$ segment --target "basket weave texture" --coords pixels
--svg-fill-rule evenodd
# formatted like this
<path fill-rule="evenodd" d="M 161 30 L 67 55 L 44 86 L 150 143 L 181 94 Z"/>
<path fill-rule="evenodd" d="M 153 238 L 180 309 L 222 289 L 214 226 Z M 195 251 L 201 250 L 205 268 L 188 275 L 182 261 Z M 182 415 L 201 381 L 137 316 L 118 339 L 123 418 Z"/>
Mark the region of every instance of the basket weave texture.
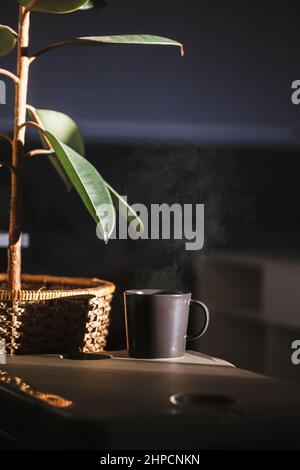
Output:
<path fill-rule="evenodd" d="M 112 297 L 115 290 L 114 284 L 95 278 L 75 278 L 35 275 L 22 275 L 22 284 L 25 288 L 18 291 L 0 289 L 0 338 L 5 338 L 8 352 L 25 354 L 34 353 L 60 354 L 64 353 L 87 352 L 96 353 L 104 350 L 108 331 Z M 0 284 L 5 285 L 6 275 L 0 273 Z"/>

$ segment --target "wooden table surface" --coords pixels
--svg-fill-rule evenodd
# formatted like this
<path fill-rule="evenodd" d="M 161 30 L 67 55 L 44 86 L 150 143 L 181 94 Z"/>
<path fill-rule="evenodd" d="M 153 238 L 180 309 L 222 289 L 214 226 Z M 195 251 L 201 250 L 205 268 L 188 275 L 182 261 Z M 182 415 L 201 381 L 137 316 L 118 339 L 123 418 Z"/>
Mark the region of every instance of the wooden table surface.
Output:
<path fill-rule="evenodd" d="M 121 357 L 112 359 L 83 361 L 40 356 L 17 356 L 8 359 L 8 363 L 0 368 L 0 428 L 10 444 L 32 448 L 74 448 L 147 449 L 274 448 L 299 448 L 298 428 L 300 420 L 300 387 L 235 368 L 227 363 L 205 356 L 198 358 L 199 362 L 171 362 L 128 360 Z"/>

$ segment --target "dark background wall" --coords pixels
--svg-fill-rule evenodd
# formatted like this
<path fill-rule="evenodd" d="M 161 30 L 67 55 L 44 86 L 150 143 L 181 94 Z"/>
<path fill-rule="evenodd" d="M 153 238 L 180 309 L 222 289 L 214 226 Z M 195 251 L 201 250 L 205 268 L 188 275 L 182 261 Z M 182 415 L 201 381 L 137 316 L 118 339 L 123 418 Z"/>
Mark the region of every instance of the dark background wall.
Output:
<path fill-rule="evenodd" d="M 51 42 L 70 37 L 101 34 L 152 33 L 176 38 L 185 44 L 187 54 L 183 60 L 175 49 L 143 47 L 71 48 L 52 52 L 33 65 L 31 73 L 30 102 L 36 106 L 64 111 L 75 118 L 86 136 L 88 157 L 108 181 L 134 202 L 151 203 L 205 203 L 205 253 L 215 249 L 266 252 L 275 257 L 285 254 L 299 260 L 299 138 L 300 108 L 291 104 L 291 81 L 300 78 L 298 50 L 300 39 L 298 20 L 300 9 L 299 2 L 216 0 L 205 1 L 109 0 L 107 7 L 97 13 L 85 12 L 68 15 L 34 15 L 32 23 L 32 49 L 40 48 Z M 113 241 L 106 247 L 96 238 L 95 227 L 74 193 L 68 195 L 46 159 L 40 158 L 27 162 L 24 192 L 24 229 L 31 234 L 31 247 L 24 252 L 24 271 L 65 275 L 98 276 L 117 282 L 118 290 L 115 302 L 110 340 L 110 347 L 121 347 L 124 338 L 121 292 L 127 287 L 160 286 L 193 289 L 197 279 L 197 254 L 185 252 L 183 242 Z M 7 231 L 9 190 L 8 174 L 1 172 L 1 228 Z M 0 108 L 2 128 L 9 129 L 13 97 L 12 87 L 8 83 L 8 104 Z M 16 2 L 8 2 L 0 22 L 16 25 Z M 14 65 L 14 55 L 1 61 L 1 66 Z M 1 156 L 8 159 L 8 147 L 1 143 Z M 6 261 L 2 250 L 1 261 L 4 270 Z M 210 345 L 207 352 L 214 352 L 214 347 Z M 226 351 L 217 351 L 226 357 Z"/>
<path fill-rule="evenodd" d="M 102 34 L 147 33 L 163 35 L 177 39 L 185 44 L 186 56 L 182 61 L 177 51 L 164 48 L 121 47 L 72 49 L 56 51 L 42 58 L 33 66 L 30 99 L 33 104 L 65 110 L 75 117 L 82 126 L 86 135 L 95 139 L 159 137 L 169 140 L 180 137 L 217 142 L 245 142 L 249 143 L 292 142 L 297 138 L 294 131 L 298 128 L 297 114 L 290 103 L 290 86 L 299 71 L 298 48 L 300 37 L 298 25 L 299 4 L 293 0 L 284 3 L 268 0 L 258 2 L 230 0 L 226 1 L 170 0 L 110 0 L 107 7 L 97 13 L 89 11 L 67 15 L 46 15 L 36 14 L 33 20 L 32 46 L 34 50 L 55 41 L 71 37 Z M 15 24 L 16 1 L 9 1 L 2 12 L 2 22 Z M 9 114 L 9 107 L 0 110 L 6 118 Z M 6 61 L 12 63 L 12 57 Z"/>

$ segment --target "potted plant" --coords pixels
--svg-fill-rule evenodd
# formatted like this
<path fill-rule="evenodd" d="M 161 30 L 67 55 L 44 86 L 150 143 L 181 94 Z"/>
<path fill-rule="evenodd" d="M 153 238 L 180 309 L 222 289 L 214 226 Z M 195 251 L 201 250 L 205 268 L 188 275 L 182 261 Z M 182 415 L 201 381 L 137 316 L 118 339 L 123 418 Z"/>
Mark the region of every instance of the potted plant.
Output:
<path fill-rule="evenodd" d="M 115 207 L 126 213 L 128 220 L 139 217 L 101 176 L 86 158 L 84 144 L 80 131 L 74 121 L 66 115 L 56 111 L 38 109 L 27 102 L 28 89 L 30 82 L 30 70 L 38 58 L 52 50 L 72 45 L 100 46 L 134 44 L 176 46 L 183 50 L 181 44 L 176 41 L 157 36 L 141 35 L 124 35 L 80 37 L 52 44 L 35 52 L 30 50 L 30 17 L 33 12 L 48 14 L 66 14 L 94 8 L 96 0 L 17 0 L 19 11 L 17 31 L 7 25 L 0 25 L 0 58 L 17 49 L 17 73 L 0 68 L 0 74 L 5 75 L 11 79 L 15 86 L 14 128 L 12 137 L 2 133 L 1 138 L 5 139 L 11 147 L 11 164 L 5 164 L 11 171 L 11 192 L 8 261 L 8 272 L 0 275 L 0 337 L 6 340 L 8 351 L 12 353 L 48 353 L 99 352 L 103 350 L 108 332 L 110 305 L 115 286 L 111 283 L 97 279 L 68 278 L 60 277 L 28 275 L 22 274 L 21 251 L 22 217 L 22 187 L 23 167 L 29 157 L 40 155 L 48 157 L 51 163 L 68 188 L 73 187 L 88 211 L 100 228 L 105 242 L 109 240 L 115 225 Z M 37 129 L 41 142 L 41 147 L 25 153 L 26 131 L 30 126 Z"/>

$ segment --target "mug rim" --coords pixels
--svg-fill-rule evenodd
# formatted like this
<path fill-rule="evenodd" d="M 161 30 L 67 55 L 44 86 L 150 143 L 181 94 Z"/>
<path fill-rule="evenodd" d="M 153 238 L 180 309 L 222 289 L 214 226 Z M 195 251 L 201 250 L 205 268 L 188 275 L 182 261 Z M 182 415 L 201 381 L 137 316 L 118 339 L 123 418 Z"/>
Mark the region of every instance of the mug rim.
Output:
<path fill-rule="evenodd" d="M 132 289 L 128 290 L 125 290 L 124 293 L 126 295 L 139 296 L 144 297 L 148 296 L 171 297 L 179 297 L 184 296 L 191 295 L 190 291 L 171 290 L 163 289 Z"/>

